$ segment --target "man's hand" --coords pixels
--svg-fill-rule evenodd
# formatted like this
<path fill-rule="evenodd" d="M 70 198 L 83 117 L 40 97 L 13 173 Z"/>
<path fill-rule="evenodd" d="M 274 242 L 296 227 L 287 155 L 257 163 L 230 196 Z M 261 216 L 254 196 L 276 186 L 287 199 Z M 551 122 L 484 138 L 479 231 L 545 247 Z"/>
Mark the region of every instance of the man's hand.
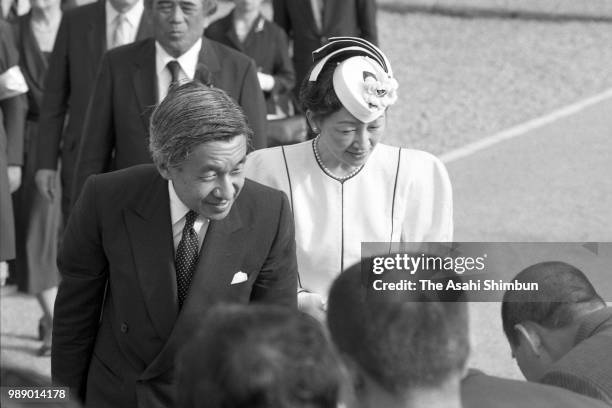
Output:
<path fill-rule="evenodd" d="M 8 166 L 8 172 L 9 187 L 10 193 L 14 192 L 20 187 L 22 178 L 22 170 L 20 166 Z"/>
<path fill-rule="evenodd" d="M 35 177 L 35 182 L 40 194 L 50 201 L 54 199 L 56 195 L 56 171 L 48 169 L 41 169 L 36 172 Z"/>
<path fill-rule="evenodd" d="M 260 86 L 262 90 L 267 92 L 272 90 L 275 84 L 275 80 L 273 76 L 272 75 L 264 74 L 266 73 L 257 72 L 257 75 Z"/>
<path fill-rule="evenodd" d="M 298 308 L 299 310 L 308 314 L 315 318 L 320 322 L 324 323 L 326 318 L 326 304 L 324 301 L 322 296 L 316 293 L 312 293 L 304 291 L 298 293 Z"/>

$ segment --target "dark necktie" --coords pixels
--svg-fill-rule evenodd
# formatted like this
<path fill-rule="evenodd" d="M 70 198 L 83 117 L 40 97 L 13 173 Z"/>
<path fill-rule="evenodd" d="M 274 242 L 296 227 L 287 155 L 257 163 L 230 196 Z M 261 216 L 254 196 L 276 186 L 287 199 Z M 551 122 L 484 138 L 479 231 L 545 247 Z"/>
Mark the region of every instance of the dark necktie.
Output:
<path fill-rule="evenodd" d="M 185 217 L 186 220 L 181 239 L 178 246 L 175 259 L 175 266 L 177 277 L 177 285 L 179 308 L 181 308 L 187 296 L 195 268 L 198 260 L 199 246 L 198 237 L 196 232 L 193 227 L 195 221 L 198 215 L 196 212 L 190 210 Z"/>
<path fill-rule="evenodd" d="M 180 77 L 179 78 L 180 72 L 180 64 L 175 60 L 173 60 L 167 63 L 167 67 L 169 70 L 171 74 L 171 82 L 169 88 L 170 88 L 175 85 L 178 84 Z"/>

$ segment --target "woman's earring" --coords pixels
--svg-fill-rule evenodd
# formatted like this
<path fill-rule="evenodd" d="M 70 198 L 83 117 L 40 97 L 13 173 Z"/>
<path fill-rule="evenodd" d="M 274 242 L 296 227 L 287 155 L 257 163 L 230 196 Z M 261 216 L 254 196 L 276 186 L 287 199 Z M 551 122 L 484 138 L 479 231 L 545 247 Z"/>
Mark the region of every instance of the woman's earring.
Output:
<path fill-rule="evenodd" d="M 313 133 L 318 135 L 319 133 L 320 135 L 320 130 L 316 127 L 311 127 Z"/>

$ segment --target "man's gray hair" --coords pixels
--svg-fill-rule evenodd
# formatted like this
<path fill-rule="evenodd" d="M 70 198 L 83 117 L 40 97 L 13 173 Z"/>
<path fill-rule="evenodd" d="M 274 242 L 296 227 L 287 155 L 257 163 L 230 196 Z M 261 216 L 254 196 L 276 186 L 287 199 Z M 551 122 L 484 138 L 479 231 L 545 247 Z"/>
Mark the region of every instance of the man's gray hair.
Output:
<path fill-rule="evenodd" d="M 195 148 L 203 143 L 220 140 L 228 140 L 236 136 L 245 135 L 248 143 L 253 133 L 242 110 L 223 90 L 216 88 L 211 88 L 198 82 L 192 81 L 172 88 L 165 99 L 155 108 L 150 121 L 150 140 L 149 147 L 154 163 L 158 166 L 175 167 L 184 162 Z"/>

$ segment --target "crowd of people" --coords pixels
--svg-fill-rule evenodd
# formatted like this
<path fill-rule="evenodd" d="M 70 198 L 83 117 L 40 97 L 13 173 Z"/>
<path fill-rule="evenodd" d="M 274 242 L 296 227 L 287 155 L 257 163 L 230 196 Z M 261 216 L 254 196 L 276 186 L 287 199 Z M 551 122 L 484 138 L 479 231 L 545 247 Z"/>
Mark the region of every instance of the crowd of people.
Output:
<path fill-rule="evenodd" d="M 388 57 L 376 45 L 376 6 L 374 0 L 273 0 L 274 23 L 261 15 L 262 0 L 237 0 L 231 13 L 209 25 L 209 18 L 218 8 L 215 0 L 103 0 L 62 11 L 60 0 L 32 0 L 30 13 L 0 23 L 2 43 L 0 59 L 0 169 L 1 261 L 12 259 L 10 276 L 22 291 L 36 295 L 44 314 L 38 323 L 43 357 L 50 354 L 53 384 L 69 387 L 74 401 L 92 407 L 386 407 L 597 407 L 612 403 L 612 312 L 581 271 L 562 262 L 537 263 L 514 278 L 541 284 L 538 293 L 507 291 L 502 304 L 502 323 L 514 356 L 529 383 L 493 377 L 466 367 L 470 350 L 467 305 L 461 298 L 434 291 L 372 293 L 363 282 L 368 260 L 361 257 L 361 242 L 416 242 L 453 241 L 452 186 L 442 161 L 426 152 L 384 145 L 386 114 L 401 92 Z M 306 120 L 312 139 L 295 144 L 269 147 L 267 125 L 296 113 Z M 401 271 L 388 270 L 382 278 L 390 282 L 400 279 Z"/>

